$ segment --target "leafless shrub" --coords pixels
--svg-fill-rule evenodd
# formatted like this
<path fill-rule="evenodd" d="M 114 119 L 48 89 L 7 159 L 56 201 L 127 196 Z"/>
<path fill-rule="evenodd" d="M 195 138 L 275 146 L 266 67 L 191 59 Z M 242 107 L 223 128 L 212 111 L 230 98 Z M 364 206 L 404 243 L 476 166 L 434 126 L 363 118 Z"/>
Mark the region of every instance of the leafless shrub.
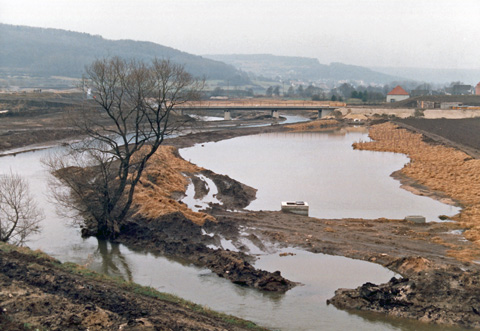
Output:
<path fill-rule="evenodd" d="M 9 242 L 13 244 L 21 245 L 25 243 L 27 237 L 40 231 L 40 223 L 44 217 L 43 213 L 37 206 L 29 192 L 28 184 L 23 178 L 16 174 L 11 173 L 0 175 L 0 240 L 3 242 Z"/>

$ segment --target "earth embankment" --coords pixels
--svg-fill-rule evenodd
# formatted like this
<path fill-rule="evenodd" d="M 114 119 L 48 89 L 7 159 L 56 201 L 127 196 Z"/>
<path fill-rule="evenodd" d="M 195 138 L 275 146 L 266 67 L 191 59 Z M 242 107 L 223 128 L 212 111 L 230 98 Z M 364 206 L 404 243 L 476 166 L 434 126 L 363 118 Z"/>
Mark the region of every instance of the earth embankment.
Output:
<path fill-rule="evenodd" d="M 386 151 L 406 154 L 411 160 L 400 172 L 409 182 L 403 184 L 414 192 L 438 198 L 449 197 L 464 209 L 447 226 L 459 228 L 449 233 L 455 232 L 468 240 L 467 245 L 452 241 L 447 241 L 439 235 L 430 240 L 444 247 L 445 264 L 431 263 L 423 249 L 418 251 L 420 259 L 413 264 L 415 272 L 404 274 L 405 278 L 393 279 L 388 283 L 380 285 L 367 283 L 353 290 L 339 289 L 328 302 L 339 308 L 380 312 L 399 317 L 406 317 L 432 323 L 458 325 L 471 328 L 480 328 L 480 316 L 477 303 L 479 290 L 478 269 L 478 259 L 480 255 L 480 222 L 479 224 L 480 196 L 480 161 L 451 146 L 450 141 L 463 142 L 464 135 L 444 132 L 434 126 L 434 135 L 424 136 L 396 126 L 390 123 L 372 126 L 369 133 L 373 141 L 355 143 L 353 148 L 378 151 Z M 391 264 L 390 268 L 397 268 L 401 259 Z M 429 126 L 423 125 L 421 130 L 427 130 Z M 480 146 L 474 144 L 475 150 Z M 412 120 L 418 126 L 419 122 Z"/>
<path fill-rule="evenodd" d="M 396 124 L 409 130 L 423 134 L 425 139 L 431 139 L 432 142 L 443 144 L 447 146 L 452 146 L 466 153 L 475 158 L 480 158 L 480 118 L 456 119 L 432 119 L 410 118 L 394 120 Z"/>
<path fill-rule="evenodd" d="M 0 244 L 0 330 L 30 330 L 34 329 L 63 330 L 241 330 L 261 329 L 252 323 L 229 316 L 211 312 L 207 309 L 173 296 L 160 293 L 151 288 L 108 278 L 72 264 L 63 264 L 42 254 L 24 249 L 16 249 L 5 244 Z"/>
<path fill-rule="evenodd" d="M 478 321 L 469 303 L 476 304 L 478 265 L 472 261 L 478 257 L 478 241 L 475 236 L 478 231 L 476 210 L 478 193 L 477 177 L 478 169 L 474 159 L 452 148 L 447 151 L 438 148 L 448 148 L 394 127 L 385 123 L 383 136 L 374 126 L 371 131 L 373 143 L 356 147 L 381 151 L 391 151 L 407 154 L 412 161 L 401 174 L 410 181 L 407 185 L 426 195 L 443 198 L 448 197 L 464 208 L 461 214 L 455 217 L 453 223 L 417 224 L 396 220 L 358 220 L 353 219 L 333 220 L 321 220 L 276 212 L 231 213 L 220 206 L 214 206 L 197 214 L 183 214 L 178 198 L 187 182 L 168 177 L 177 171 L 184 180 L 191 173 L 202 173 L 202 169 L 174 168 L 183 162 L 175 161 L 172 172 L 162 181 L 145 181 L 144 195 L 165 203 L 160 209 L 152 205 L 142 213 L 139 204 L 136 210 L 138 214 L 125 226 L 123 236 L 118 239 L 126 244 L 181 257 L 188 257 L 195 263 L 211 264 L 211 270 L 225 277 L 231 274 L 239 275 L 239 285 L 262 284 L 262 281 L 244 280 L 242 274 L 236 271 L 250 270 L 245 262 L 249 263 L 253 260 L 246 250 L 239 253 L 222 250 L 212 254 L 205 246 L 216 243 L 202 234 L 202 229 L 219 233 L 227 239 L 235 241 L 240 226 L 255 229 L 255 240 L 262 244 L 268 242 L 302 247 L 313 252 L 347 256 L 381 264 L 401 274 L 404 278 L 382 285 L 363 285 L 358 292 L 340 291 L 330 302 L 341 308 L 350 308 L 340 302 L 352 302 L 351 307 L 437 323 L 458 324 L 467 327 L 476 327 Z M 238 135 L 258 133 L 273 130 L 286 130 L 281 126 L 270 126 L 261 128 L 250 128 L 239 130 L 227 129 L 215 132 L 204 132 L 168 140 L 174 146 L 190 146 L 196 143 L 226 139 Z M 163 196 L 155 195 L 167 184 L 179 184 L 180 189 L 172 188 Z M 437 288 L 439 293 L 424 291 L 409 291 L 414 286 Z M 404 302 L 390 294 L 402 294 L 404 284 L 409 296 Z M 145 323 L 132 314 L 132 320 L 122 319 L 120 323 Z M 43 285 L 48 288 L 53 285 L 42 278 L 42 282 L 33 284 L 42 291 Z M 233 203 L 239 191 L 231 191 L 226 194 Z M 51 320 L 45 314 L 35 322 L 42 324 Z M 152 213 L 159 210 L 171 210 L 161 216 Z M 154 175 L 156 170 L 152 169 L 151 178 L 161 178 L 160 174 Z M 54 288 L 50 293 L 61 293 L 61 288 Z M 391 304 L 398 302 L 398 306 L 384 304 L 387 298 Z M 26 304 L 17 311 L 29 311 Z M 102 295 L 96 292 L 90 300 L 101 300 L 94 295 Z M 461 279 L 459 283 L 452 283 L 450 279 Z M 367 297 L 368 304 L 358 304 Z M 78 323 L 78 317 L 72 317 L 73 322 Z M 126 297 L 125 302 L 137 299 Z M 458 276 L 458 269 L 465 275 Z M 244 189 L 244 201 L 248 195 Z M 429 277 L 432 273 L 440 277 Z"/>

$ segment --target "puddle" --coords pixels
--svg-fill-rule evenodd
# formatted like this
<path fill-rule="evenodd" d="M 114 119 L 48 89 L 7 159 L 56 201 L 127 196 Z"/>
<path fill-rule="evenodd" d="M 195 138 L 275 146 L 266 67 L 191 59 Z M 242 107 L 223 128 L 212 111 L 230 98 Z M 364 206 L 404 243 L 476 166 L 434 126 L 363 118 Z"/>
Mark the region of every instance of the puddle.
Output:
<path fill-rule="evenodd" d="M 200 199 L 195 199 L 195 189 L 193 183 L 189 178 L 189 184 L 186 191 L 185 196 L 181 201 L 187 205 L 191 209 L 197 212 L 204 209 L 208 208 L 210 203 L 222 204 L 216 197 L 218 191 L 216 186 L 212 180 L 203 175 L 199 174 L 200 175 L 195 175 L 197 178 L 205 183 L 208 191 L 207 195 L 206 195 Z"/>

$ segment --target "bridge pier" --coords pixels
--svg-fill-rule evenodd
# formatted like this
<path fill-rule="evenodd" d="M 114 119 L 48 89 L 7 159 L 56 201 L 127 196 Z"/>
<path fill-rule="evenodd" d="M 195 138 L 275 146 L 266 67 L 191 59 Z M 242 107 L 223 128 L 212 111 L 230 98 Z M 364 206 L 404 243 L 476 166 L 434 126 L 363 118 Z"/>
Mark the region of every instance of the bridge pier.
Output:
<path fill-rule="evenodd" d="M 279 119 L 280 118 L 278 110 L 271 110 L 271 116 L 276 119 Z"/>
<path fill-rule="evenodd" d="M 224 120 L 231 120 L 232 118 L 231 119 L 231 114 L 230 110 L 224 110 Z"/>
<path fill-rule="evenodd" d="M 335 109 L 329 108 L 322 108 L 324 109 L 320 108 L 322 109 L 318 109 L 318 118 L 323 118 L 331 114 L 334 110 Z"/>

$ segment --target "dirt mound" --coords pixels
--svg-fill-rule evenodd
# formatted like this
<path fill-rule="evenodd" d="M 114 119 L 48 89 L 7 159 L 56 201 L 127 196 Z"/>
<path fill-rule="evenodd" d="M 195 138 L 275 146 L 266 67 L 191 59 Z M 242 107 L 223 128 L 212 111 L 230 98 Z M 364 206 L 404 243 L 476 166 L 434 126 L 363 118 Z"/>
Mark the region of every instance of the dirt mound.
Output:
<path fill-rule="evenodd" d="M 294 283 L 282 277 L 280 271 L 276 271 L 272 273 L 263 270 L 255 269 L 250 263 L 246 262 L 244 256 L 242 259 L 242 254 L 229 251 L 217 250 L 212 254 L 208 254 L 205 258 L 203 256 L 202 259 L 207 261 L 206 266 L 218 275 L 230 280 L 234 283 L 255 288 L 266 291 L 275 292 L 285 292 L 296 285 Z"/>
<path fill-rule="evenodd" d="M 176 212 L 154 220 L 146 220 L 138 219 L 123 226 L 118 240 L 128 246 L 132 246 L 167 255 L 185 259 L 195 264 L 208 268 L 221 277 L 228 279 L 234 283 L 267 291 L 284 292 L 296 285 L 282 277 L 279 271 L 273 273 L 254 268 L 249 262 L 253 259 L 244 253 L 206 247 L 214 242 L 214 237 L 202 235 L 202 227 L 190 221 L 181 213 Z M 210 230 L 221 228 L 220 224 L 209 226 L 210 222 L 205 222 L 206 227 Z M 233 230 L 227 224 L 227 231 Z"/>
<path fill-rule="evenodd" d="M 343 117 L 344 119 L 355 120 L 365 121 L 369 119 L 368 118 L 366 115 L 362 114 L 356 114 L 348 113 Z"/>
<path fill-rule="evenodd" d="M 292 130 L 296 132 L 321 131 L 327 129 L 325 128 L 338 127 L 340 124 L 337 120 L 333 119 L 320 119 L 318 120 L 317 120 L 305 123 L 302 123 L 287 125 L 285 127 Z"/>
<path fill-rule="evenodd" d="M 433 269 L 436 266 L 432 262 L 425 258 L 420 256 L 416 257 L 407 257 L 395 260 L 395 261 L 387 265 L 387 268 L 395 270 L 403 275 L 415 274 L 419 272 Z"/>
<path fill-rule="evenodd" d="M 345 289 L 340 289 L 335 292 L 335 296 L 327 301 L 327 304 L 331 304 L 341 309 L 365 310 L 383 313 L 393 316 L 414 319 L 430 323 L 457 325 L 472 328 L 480 328 L 480 286 L 480 275 L 476 272 L 466 272 L 456 268 L 450 268 L 450 270 L 436 270 L 419 272 L 415 277 L 397 279 L 393 278 L 387 283 L 379 285 L 367 283 L 353 290 Z"/>
<path fill-rule="evenodd" d="M 188 184 L 188 180 L 182 173 L 200 173 L 203 169 L 182 159 L 178 154 L 177 149 L 171 146 L 161 146 L 157 152 L 152 157 L 142 176 L 141 183 L 137 186 L 134 198 L 134 206 L 138 214 L 145 218 L 155 219 L 162 216 L 179 211 L 194 223 L 202 224 L 207 220 L 213 220 L 214 218 L 207 214 L 192 211 L 184 204 L 173 198 L 174 193 L 184 194 Z"/>

